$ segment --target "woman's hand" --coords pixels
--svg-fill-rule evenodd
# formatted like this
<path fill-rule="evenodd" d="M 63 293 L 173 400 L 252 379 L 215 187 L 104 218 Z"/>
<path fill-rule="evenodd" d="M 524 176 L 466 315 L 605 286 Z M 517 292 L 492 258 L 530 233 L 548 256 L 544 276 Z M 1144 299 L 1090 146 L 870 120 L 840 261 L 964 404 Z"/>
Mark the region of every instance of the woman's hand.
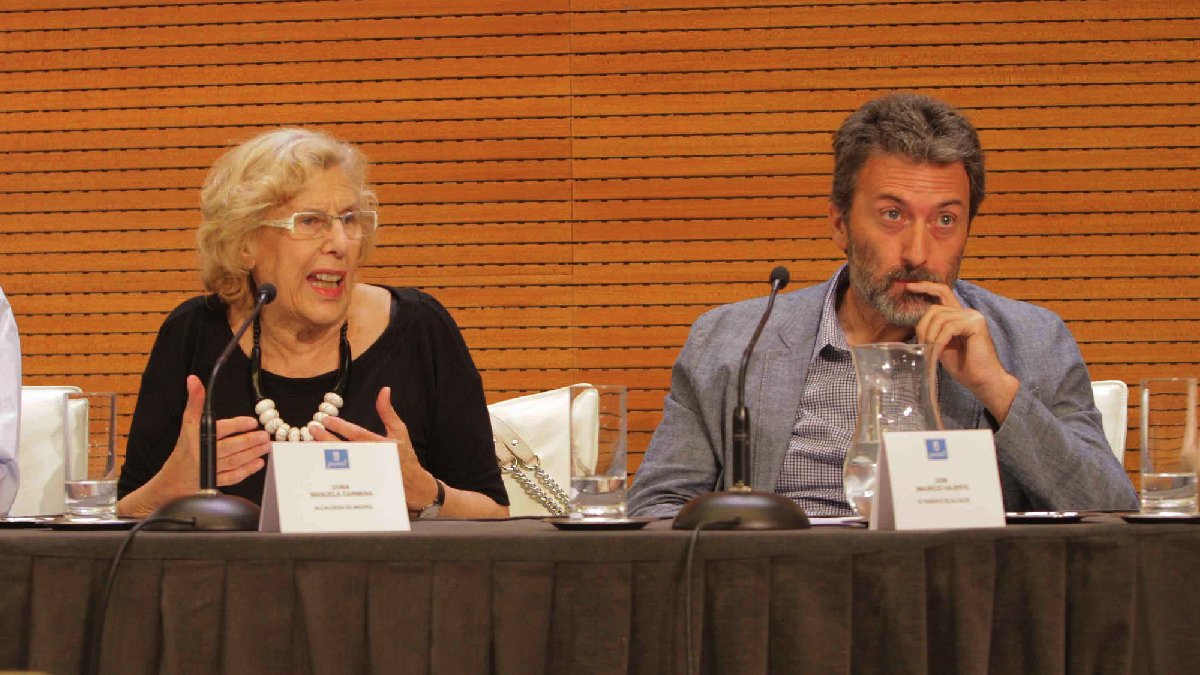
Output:
<path fill-rule="evenodd" d="M 323 421 L 325 430 L 313 425 L 309 427 L 316 440 L 327 442 L 337 441 L 335 434 L 350 442 L 395 442 L 398 448 L 407 508 L 410 513 L 418 512 L 432 504 L 437 494 L 437 481 L 418 461 L 406 426 L 391 406 L 391 387 L 382 387 L 376 401 L 377 412 L 384 424 L 387 436 L 381 436 L 338 417 L 326 417 Z M 440 511 L 440 516 L 476 518 L 489 517 L 500 518 L 508 516 L 508 508 L 498 504 L 483 494 L 453 488 L 446 486 L 444 503 Z"/>
<path fill-rule="evenodd" d="M 188 397 L 177 442 L 171 454 L 158 473 L 142 487 L 126 496 L 119 504 L 120 513 L 130 515 L 147 515 L 163 503 L 177 497 L 191 494 L 199 490 L 200 456 L 200 423 L 206 394 L 198 376 L 190 375 L 186 382 Z M 255 417 L 244 416 L 216 421 L 217 449 L 217 486 L 236 484 L 264 467 L 264 457 L 270 450 L 271 436 L 259 428 Z"/>
<path fill-rule="evenodd" d="M 391 387 L 382 387 L 377 397 L 376 408 L 387 434 L 386 438 L 338 417 L 327 417 L 323 420 L 324 430 L 312 424 L 309 428 L 316 441 L 335 442 L 340 438 L 352 442 L 393 442 L 397 445 L 407 506 L 409 511 L 418 511 L 430 505 L 436 499 L 437 485 L 435 478 L 418 461 L 406 426 L 391 406 Z"/>

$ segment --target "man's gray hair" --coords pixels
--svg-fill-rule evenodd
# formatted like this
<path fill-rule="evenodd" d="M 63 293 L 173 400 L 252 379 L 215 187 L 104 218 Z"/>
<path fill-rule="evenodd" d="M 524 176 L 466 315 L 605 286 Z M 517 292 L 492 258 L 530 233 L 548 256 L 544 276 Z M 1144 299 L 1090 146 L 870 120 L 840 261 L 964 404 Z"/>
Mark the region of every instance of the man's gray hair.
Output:
<path fill-rule="evenodd" d="M 844 215 L 850 212 L 859 173 L 870 157 L 886 154 L 901 156 L 919 163 L 947 164 L 962 161 L 968 177 L 970 193 L 969 222 L 975 217 L 985 197 L 985 179 L 984 156 L 977 132 L 969 120 L 954 108 L 928 96 L 909 93 L 897 93 L 869 101 L 848 117 L 833 135 L 833 145 L 835 165 L 830 200 Z"/>

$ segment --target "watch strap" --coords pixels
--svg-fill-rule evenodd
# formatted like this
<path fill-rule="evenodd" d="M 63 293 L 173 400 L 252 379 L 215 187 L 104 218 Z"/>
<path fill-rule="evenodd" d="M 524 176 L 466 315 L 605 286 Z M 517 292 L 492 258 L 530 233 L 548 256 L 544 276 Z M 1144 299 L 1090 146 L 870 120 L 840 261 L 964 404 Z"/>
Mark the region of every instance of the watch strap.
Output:
<path fill-rule="evenodd" d="M 445 499 L 445 486 L 443 482 L 435 478 L 437 486 L 437 492 L 435 500 L 431 504 L 420 511 L 418 517 L 420 519 L 436 517 L 440 511 Z"/>

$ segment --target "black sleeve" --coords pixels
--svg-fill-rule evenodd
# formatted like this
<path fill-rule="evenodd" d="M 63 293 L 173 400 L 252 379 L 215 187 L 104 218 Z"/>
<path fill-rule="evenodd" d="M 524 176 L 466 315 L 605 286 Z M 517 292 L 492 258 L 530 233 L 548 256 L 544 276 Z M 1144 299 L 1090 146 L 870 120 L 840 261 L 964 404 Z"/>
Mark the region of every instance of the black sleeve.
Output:
<path fill-rule="evenodd" d="M 187 400 L 186 380 L 191 360 L 188 356 L 194 352 L 196 338 L 191 328 L 194 318 L 180 311 L 183 307 L 170 315 L 160 329 L 143 374 L 127 442 L 125 461 L 118 481 L 118 497 L 122 498 L 143 485 L 156 475 L 174 449 Z"/>
<path fill-rule="evenodd" d="M 451 316 L 437 300 L 421 292 L 424 317 L 434 376 L 434 401 L 431 409 L 432 423 L 426 469 L 449 486 L 486 495 L 499 504 L 507 506 L 509 502 L 493 447 L 491 427 L 481 378 L 458 327 Z"/>

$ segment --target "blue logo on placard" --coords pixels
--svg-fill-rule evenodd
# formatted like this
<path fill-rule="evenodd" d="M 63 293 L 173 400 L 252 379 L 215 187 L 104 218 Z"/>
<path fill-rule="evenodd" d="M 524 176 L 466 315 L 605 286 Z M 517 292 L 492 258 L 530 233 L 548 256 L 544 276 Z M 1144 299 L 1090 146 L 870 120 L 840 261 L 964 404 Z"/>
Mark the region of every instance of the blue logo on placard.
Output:
<path fill-rule="evenodd" d="M 349 465 L 348 450 L 344 449 L 325 449 L 325 464 L 327 469 L 349 469 Z"/>
<path fill-rule="evenodd" d="M 943 460 L 948 459 L 947 445 L 945 439 L 925 439 L 928 459 L 933 460 Z"/>

